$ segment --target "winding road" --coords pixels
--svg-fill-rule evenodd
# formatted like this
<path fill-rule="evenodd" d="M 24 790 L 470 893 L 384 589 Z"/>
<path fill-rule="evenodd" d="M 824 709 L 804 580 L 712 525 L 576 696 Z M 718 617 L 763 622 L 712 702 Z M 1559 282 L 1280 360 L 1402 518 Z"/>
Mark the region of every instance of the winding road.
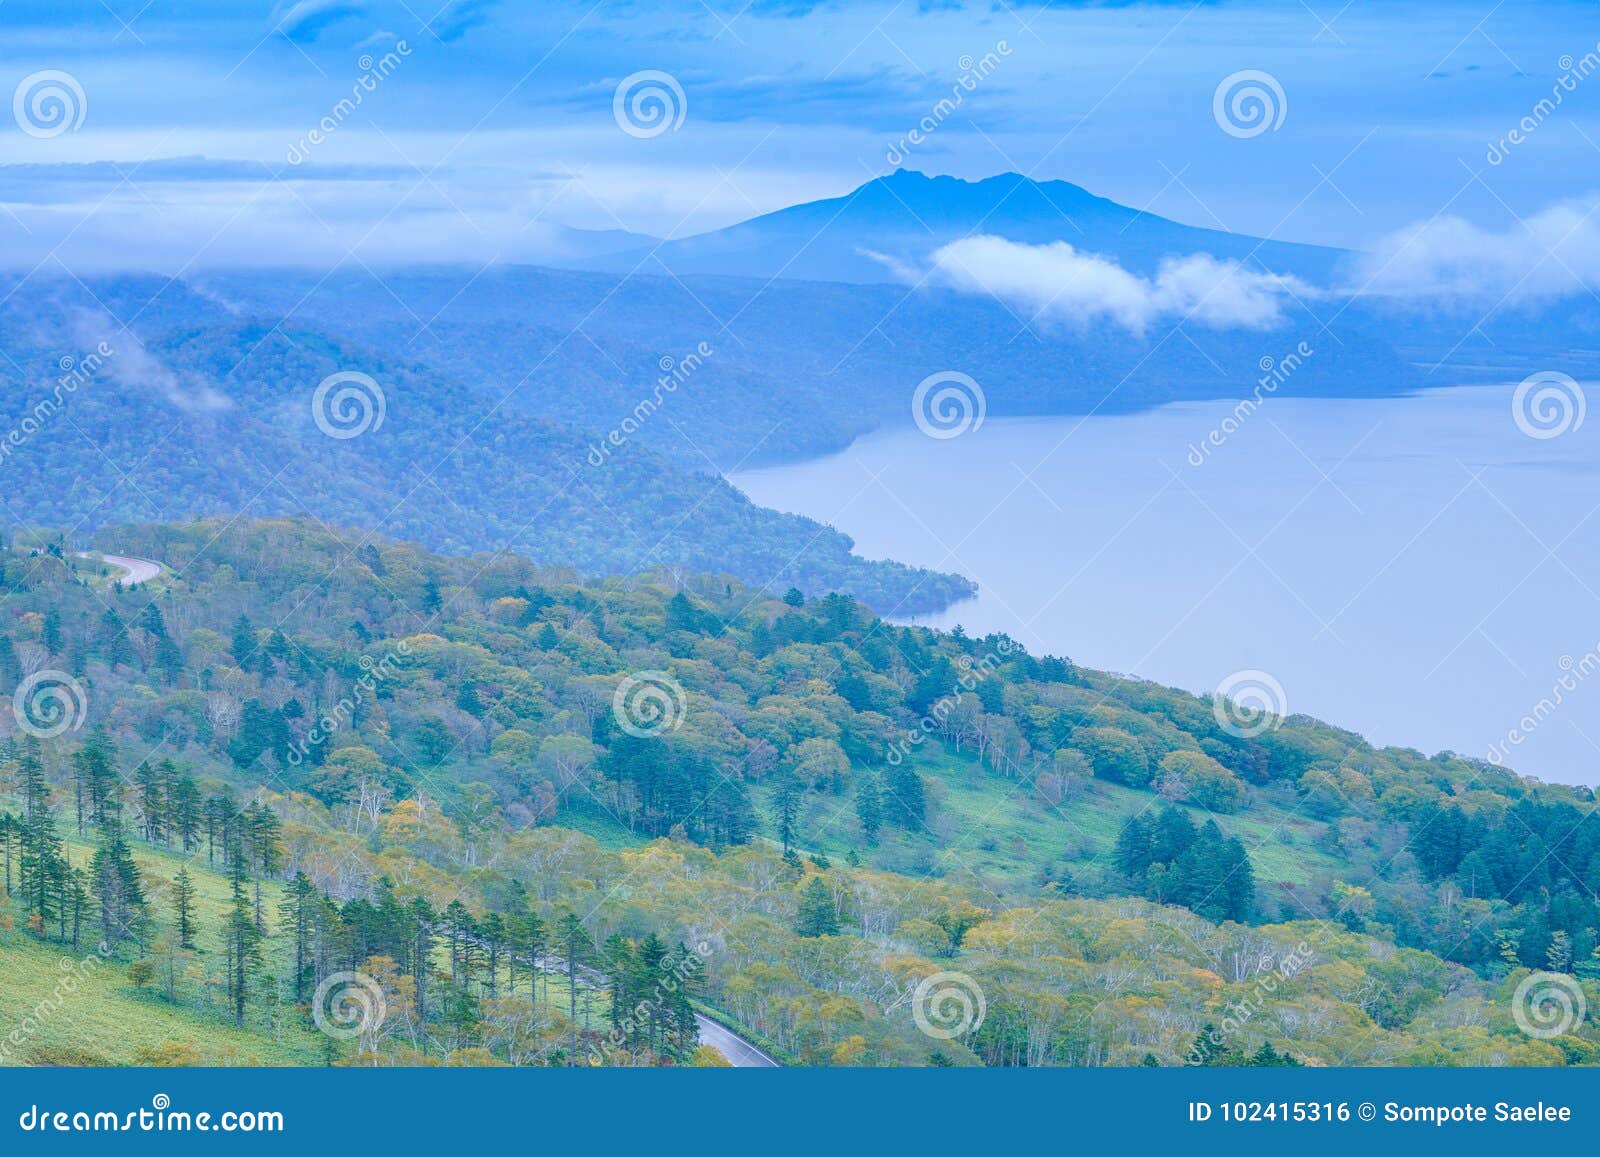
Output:
<path fill-rule="evenodd" d="M 713 1047 L 726 1058 L 732 1067 L 779 1067 L 778 1062 L 751 1044 L 716 1022 L 702 1015 L 696 1014 L 695 1018 L 701 1043 Z"/>
<path fill-rule="evenodd" d="M 136 586 L 158 577 L 164 568 L 161 563 L 152 560 L 106 554 L 102 555 L 80 552 L 77 557 L 93 561 L 100 561 L 120 569 L 125 573 L 115 580 L 127 586 Z"/>

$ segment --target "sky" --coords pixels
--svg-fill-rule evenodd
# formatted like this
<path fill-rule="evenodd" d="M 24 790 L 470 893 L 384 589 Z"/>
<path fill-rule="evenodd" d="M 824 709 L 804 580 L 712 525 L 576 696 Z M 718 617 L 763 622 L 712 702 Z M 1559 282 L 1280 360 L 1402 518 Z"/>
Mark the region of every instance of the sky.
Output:
<path fill-rule="evenodd" d="M 1070 180 L 1117 201 L 1195 224 L 1284 239 L 1380 250 L 1399 232 L 1440 217 L 1492 241 L 1600 193 L 1600 5 L 1353 2 L 1088 4 L 950 0 L 816 4 L 801 0 L 673 0 L 669 3 L 457 0 L 220 0 L 202 5 L 159 0 L 7 0 L 0 8 L 0 92 L 14 90 L 12 118 L 0 120 L 0 264 L 28 267 L 55 260 L 72 269 L 323 263 L 351 253 L 365 262 L 535 260 L 571 245 L 564 228 L 621 229 L 673 237 L 709 230 L 795 202 L 839 195 L 897 165 L 973 179 L 1005 171 Z M 1265 123 L 1228 104 L 1225 79 L 1240 74 L 1270 105 Z M 649 120 L 662 106 L 625 100 L 642 87 L 666 96 L 666 120 Z M 65 99 L 30 103 L 41 87 Z"/>

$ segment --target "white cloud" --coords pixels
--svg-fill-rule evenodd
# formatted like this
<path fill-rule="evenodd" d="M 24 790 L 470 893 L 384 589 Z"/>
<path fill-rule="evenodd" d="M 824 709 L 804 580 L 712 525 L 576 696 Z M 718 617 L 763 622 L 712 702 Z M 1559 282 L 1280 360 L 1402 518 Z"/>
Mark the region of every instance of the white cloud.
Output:
<path fill-rule="evenodd" d="M 232 400 L 216 389 L 202 382 L 182 379 L 154 355 L 147 350 L 133 332 L 123 327 L 108 315 L 78 312 L 73 320 L 79 349 L 97 349 L 103 344 L 113 352 L 104 361 L 105 372 L 118 384 L 130 388 L 157 391 L 174 407 L 189 413 L 212 413 L 232 408 Z"/>
<path fill-rule="evenodd" d="M 1555 204 L 1495 233 L 1458 217 L 1441 217 L 1404 228 L 1384 238 L 1356 262 L 1349 290 L 1356 293 L 1471 303 L 1523 302 L 1587 292 L 1600 283 L 1600 194 Z"/>
<path fill-rule="evenodd" d="M 1165 259 L 1152 279 L 1130 272 L 1110 257 L 1082 252 L 1065 242 L 1031 245 L 985 234 L 942 245 L 932 256 L 931 280 L 968 292 L 991 294 L 1026 311 L 1033 319 L 1066 321 L 1081 325 L 1107 320 L 1140 334 L 1158 320 L 1191 320 L 1213 327 L 1269 328 L 1281 321 L 1284 304 L 1293 297 L 1316 297 L 1316 291 L 1297 279 L 1247 270 L 1237 262 L 1199 254 Z"/>

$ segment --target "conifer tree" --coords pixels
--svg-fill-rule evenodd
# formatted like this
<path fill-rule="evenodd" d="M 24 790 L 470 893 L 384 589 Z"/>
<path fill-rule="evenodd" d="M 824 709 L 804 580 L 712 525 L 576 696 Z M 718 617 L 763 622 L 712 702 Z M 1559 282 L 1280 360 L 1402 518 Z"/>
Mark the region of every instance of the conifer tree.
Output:
<path fill-rule="evenodd" d="M 840 931 L 837 910 L 827 887 L 821 876 L 812 875 L 800 889 L 796 934 L 803 937 L 817 937 L 827 935 L 838 935 Z"/>
<path fill-rule="evenodd" d="M 257 925 L 246 887 L 246 856 L 237 848 L 228 858 L 230 862 L 230 905 L 222 928 L 227 994 L 233 1011 L 235 1026 L 241 1029 L 244 1025 L 250 989 L 262 966 L 262 931 Z"/>
<path fill-rule="evenodd" d="M 881 788 L 877 776 L 869 772 L 861 775 L 857 785 L 855 800 L 857 814 L 864 836 L 869 844 L 876 844 L 882 823 L 882 803 Z"/>
<path fill-rule="evenodd" d="M 100 845 L 90 862 L 89 879 L 99 908 L 102 942 L 113 946 L 125 939 L 134 939 L 142 945 L 148 913 L 140 874 L 123 835 L 120 820 L 113 814 L 106 820 Z"/>
<path fill-rule="evenodd" d="M 194 911 L 195 889 L 186 867 L 180 867 L 175 879 L 174 890 L 174 900 L 180 949 L 189 950 L 194 949 Z"/>

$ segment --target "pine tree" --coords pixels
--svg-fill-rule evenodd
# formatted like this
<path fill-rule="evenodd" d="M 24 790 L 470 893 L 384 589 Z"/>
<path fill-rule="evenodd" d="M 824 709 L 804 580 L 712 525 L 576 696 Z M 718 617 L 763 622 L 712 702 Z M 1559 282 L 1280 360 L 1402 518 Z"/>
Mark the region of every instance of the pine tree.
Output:
<path fill-rule="evenodd" d="M 175 879 L 174 895 L 179 943 L 179 947 L 184 950 L 193 950 L 195 888 L 185 866 L 180 868 Z"/>
<path fill-rule="evenodd" d="M 910 831 L 917 831 L 923 828 L 926 817 L 925 791 L 920 776 L 905 763 L 891 769 L 887 786 L 892 806 L 889 812 L 894 821 Z"/>
<path fill-rule="evenodd" d="M 538 999 L 538 980 L 543 972 L 542 963 L 548 944 L 549 931 L 544 921 L 535 913 L 526 913 L 519 921 L 520 946 L 530 964 L 530 999 L 536 1003 Z"/>
<path fill-rule="evenodd" d="M 0 849 L 4 858 L 4 894 L 9 897 L 13 894 L 14 876 L 14 867 L 17 854 L 21 846 L 23 828 L 22 821 L 14 814 L 8 811 L 0 814 Z"/>
<path fill-rule="evenodd" d="M 449 949 L 451 985 L 459 985 L 467 960 L 467 942 L 473 930 L 473 920 L 469 911 L 460 899 L 456 897 L 442 911 L 443 925 Z"/>
<path fill-rule="evenodd" d="M 254 881 L 254 907 L 257 926 L 265 932 L 265 927 L 262 909 L 262 877 L 275 876 L 282 868 L 281 823 L 275 813 L 262 802 L 258 801 L 246 808 L 242 816 L 243 826 L 243 847 L 249 859 Z"/>
<path fill-rule="evenodd" d="M 487 985 L 488 995 L 492 1000 L 497 996 L 499 963 L 505 946 L 506 930 L 504 919 L 499 913 L 492 913 L 482 922 L 482 929 L 488 974 Z"/>
<path fill-rule="evenodd" d="M 108 945 L 114 945 L 125 939 L 134 939 L 142 945 L 148 917 L 147 904 L 140 875 L 117 820 L 109 818 L 105 827 L 101 844 L 91 859 L 89 877 L 99 907 L 102 941 Z"/>
<path fill-rule="evenodd" d="M 95 643 L 98 652 L 110 666 L 132 665 L 136 656 L 125 624 L 113 609 L 108 609 L 101 615 Z"/>
<path fill-rule="evenodd" d="M 628 1034 L 625 1030 L 630 1010 L 636 1003 L 637 973 L 637 953 L 633 943 L 619 933 L 614 933 L 602 947 L 601 954 L 608 977 L 610 994 L 609 1015 L 614 1039 L 619 1039 L 626 1048 Z"/>
<path fill-rule="evenodd" d="M 162 790 L 169 810 L 165 830 L 176 837 L 180 848 L 186 855 L 192 853 L 198 845 L 203 806 L 201 793 L 194 779 L 186 773 L 180 774 L 169 764 L 164 764 L 169 775 Z"/>
<path fill-rule="evenodd" d="M 247 616 L 240 614 L 232 627 L 231 650 L 236 662 L 241 669 L 246 669 L 254 658 L 257 647 L 255 632 Z"/>
<path fill-rule="evenodd" d="M 108 812 L 114 809 L 121 813 L 121 782 L 114 768 L 110 740 L 102 728 L 96 727 L 72 757 L 74 777 L 77 828 L 80 835 L 86 831 L 86 823 L 99 827 L 107 822 Z"/>
<path fill-rule="evenodd" d="M 37 919 L 40 930 L 65 916 L 64 890 L 70 873 L 51 809 L 49 788 L 45 780 L 36 741 L 30 739 L 19 762 L 24 804 L 23 825 L 19 863 L 19 883 L 26 913 Z"/>
<path fill-rule="evenodd" d="M 856 789 L 855 802 L 856 810 L 863 834 L 869 844 L 876 844 L 882 823 L 882 800 L 881 787 L 877 776 L 867 771 L 860 776 Z"/>
<path fill-rule="evenodd" d="M 577 1049 L 576 995 L 578 984 L 578 969 L 590 962 L 594 954 L 593 942 L 577 913 L 568 912 L 560 919 L 558 927 L 558 943 L 565 958 L 569 995 L 569 1017 L 572 1028 L 571 1046 L 568 1057 L 568 1066 L 575 1064 Z"/>
<path fill-rule="evenodd" d="M 795 834 L 804 790 L 797 777 L 789 772 L 782 772 L 774 788 L 773 810 L 783 850 L 789 852 Z"/>
<path fill-rule="evenodd" d="M 800 889 L 796 933 L 800 937 L 813 937 L 838 935 L 840 931 L 837 910 L 828 889 L 821 876 L 812 875 Z"/>
<path fill-rule="evenodd" d="M 691 1058 L 699 1042 L 697 1021 L 693 1003 L 694 996 L 703 985 L 704 960 L 681 943 L 669 964 L 669 971 L 676 982 L 668 991 L 666 1017 L 671 1035 L 668 1052 L 672 1059 L 683 1062 Z"/>
<path fill-rule="evenodd" d="M 223 940 L 227 989 L 236 1027 L 243 1029 L 250 989 L 262 966 L 262 931 L 257 925 L 246 888 L 245 855 L 242 850 L 235 850 L 228 858 L 231 864 L 230 881 L 230 907 L 223 926 Z"/>
<path fill-rule="evenodd" d="M 644 1042 L 651 1055 L 659 1057 L 662 1052 L 665 1007 L 664 1003 L 666 973 L 664 967 L 667 957 L 666 946 L 652 930 L 640 943 L 637 958 L 638 987 L 645 997 Z"/>
<path fill-rule="evenodd" d="M 293 937 L 294 949 L 293 982 L 296 1003 L 302 1003 L 306 997 L 307 972 L 311 965 L 312 938 L 315 927 L 316 912 L 322 898 L 304 872 L 297 872 L 286 891 L 280 907 L 280 929 L 287 929 Z"/>
<path fill-rule="evenodd" d="M 419 1018 L 426 1021 L 428 1013 L 427 997 L 428 989 L 427 983 L 435 940 L 435 929 L 438 918 L 432 907 L 425 898 L 418 896 L 413 899 L 408 909 L 410 922 L 412 945 L 408 956 L 416 987 L 417 1010 Z"/>
<path fill-rule="evenodd" d="M 71 929 L 70 938 L 75 951 L 81 948 L 81 937 L 83 921 L 88 907 L 90 896 L 86 874 L 80 869 L 71 869 L 66 872 L 63 897 L 63 920 L 70 922 Z"/>
<path fill-rule="evenodd" d="M 64 649 L 60 610 L 52 607 L 45 612 L 42 627 L 42 642 L 47 651 L 52 655 L 60 655 Z"/>
<path fill-rule="evenodd" d="M 146 605 L 140 613 L 136 621 L 138 626 L 156 638 L 166 637 L 167 633 L 163 616 L 157 603 L 153 601 Z"/>

